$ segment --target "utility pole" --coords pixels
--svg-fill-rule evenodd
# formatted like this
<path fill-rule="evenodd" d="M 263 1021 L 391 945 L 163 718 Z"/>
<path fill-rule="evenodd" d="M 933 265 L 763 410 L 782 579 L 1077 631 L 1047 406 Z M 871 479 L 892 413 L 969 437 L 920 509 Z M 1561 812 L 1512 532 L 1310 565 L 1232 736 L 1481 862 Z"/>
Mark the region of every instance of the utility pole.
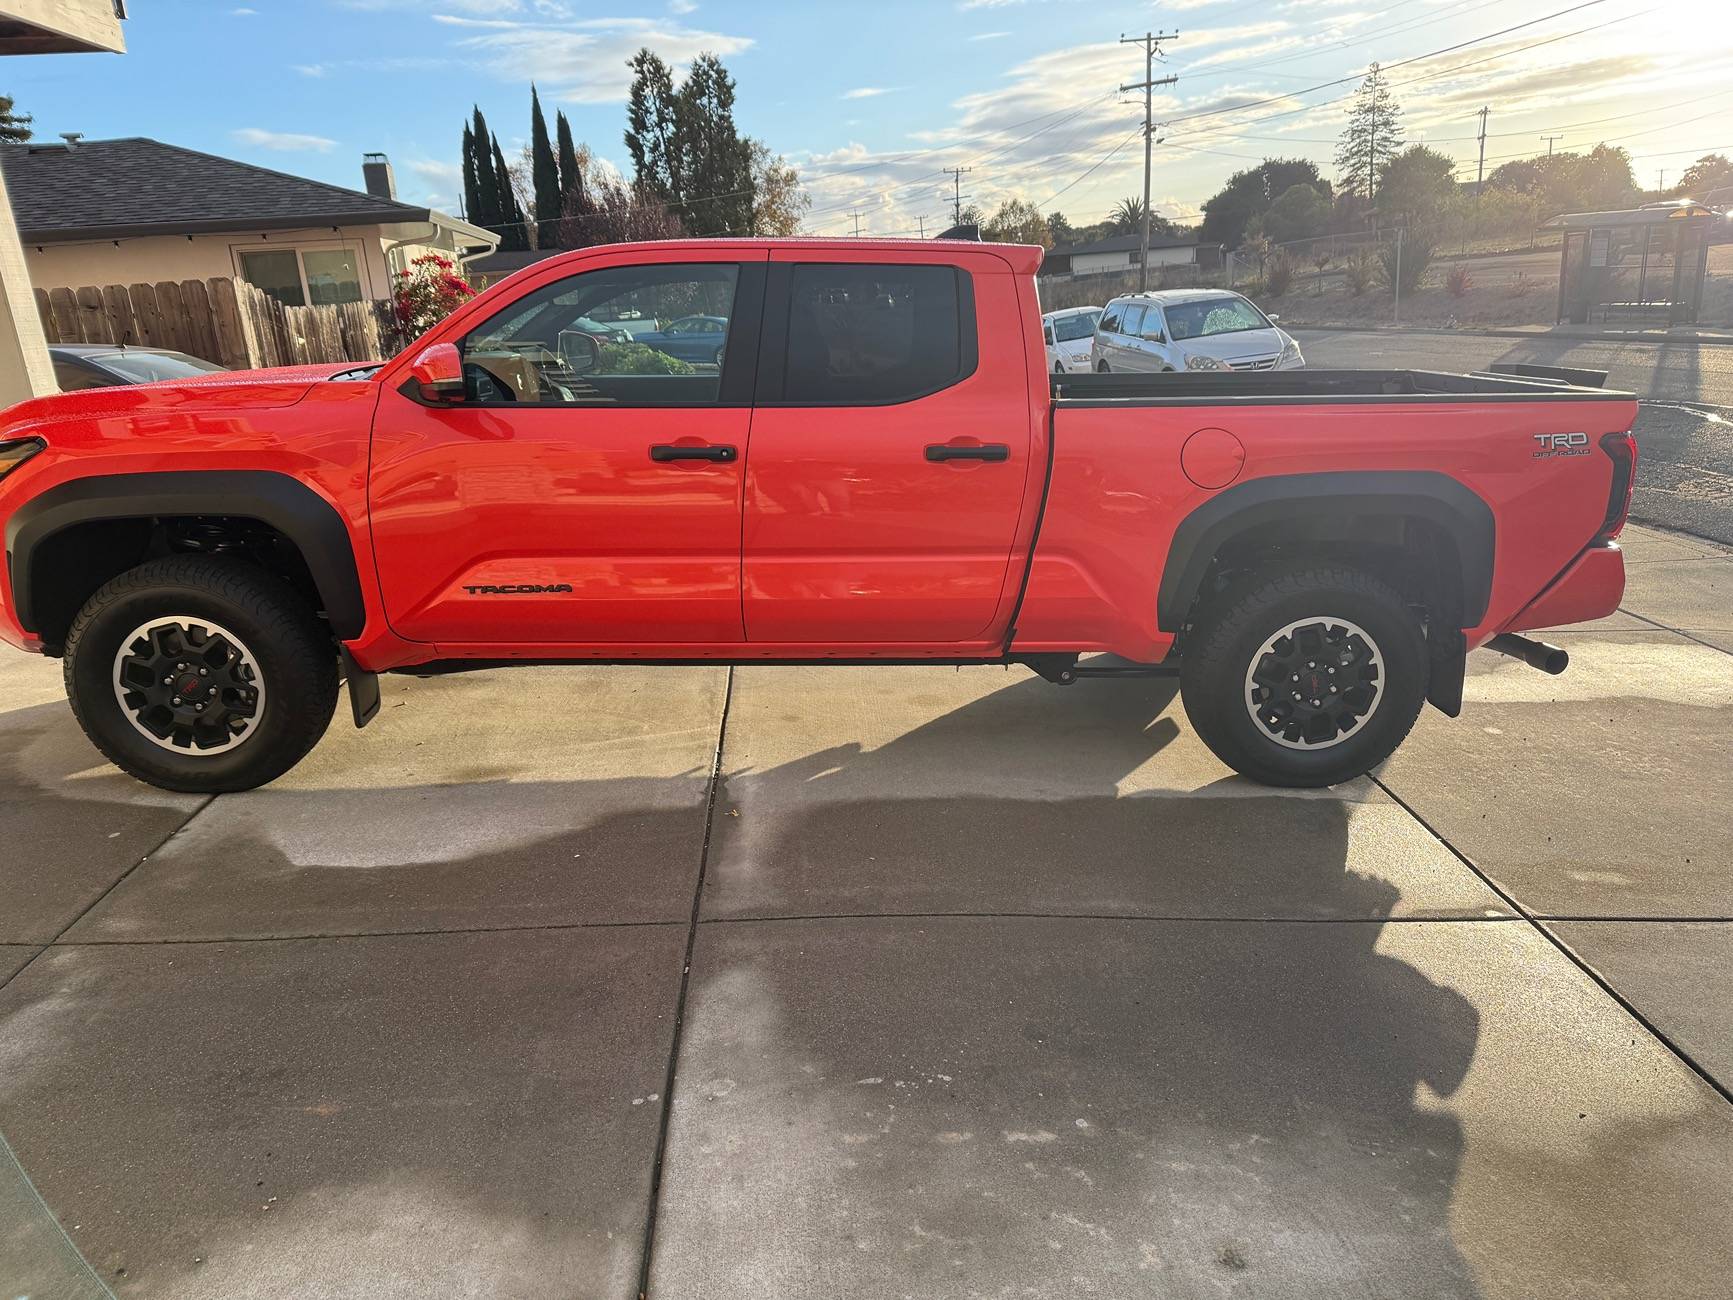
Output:
<path fill-rule="evenodd" d="M 1142 88 L 1145 93 L 1145 115 L 1143 129 L 1145 145 L 1141 247 L 1139 266 L 1139 292 L 1145 291 L 1148 283 L 1148 258 L 1151 224 L 1151 180 L 1153 136 L 1152 97 L 1154 87 L 1174 84 L 1178 78 L 1172 76 L 1156 81 L 1153 76 L 1153 60 L 1160 51 L 1161 42 L 1177 38 L 1178 33 L 1156 34 L 1147 32 L 1143 38 L 1121 36 L 1120 44 L 1142 44 L 1146 55 L 1145 80 L 1120 86 L 1120 92 Z"/>
<path fill-rule="evenodd" d="M 954 192 L 953 201 L 953 225 L 961 225 L 962 199 L 960 188 L 960 177 L 972 171 L 971 167 L 958 167 L 941 169 L 947 174 L 952 175 Z"/>
<path fill-rule="evenodd" d="M 1486 133 L 1487 120 L 1490 110 L 1489 106 L 1483 106 L 1478 115 L 1481 120 L 1479 139 L 1479 161 L 1477 171 L 1476 201 L 1478 203 L 1483 187 Z"/>
<path fill-rule="evenodd" d="M 1549 135 L 1541 137 L 1547 141 L 1548 145 L 1548 149 L 1547 156 L 1549 160 L 1553 155 L 1554 144 L 1558 139 L 1565 138 L 1561 133 L 1557 135 Z"/>
<path fill-rule="evenodd" d="M 850 213 L 853 219 L 853 236 L 858 239 L 860 236 L 860 225 L 861 213 L 857 208 Z"/>
<path fill-rule="evenodd" d="M 1665 191 L 1665 169 L 1660 169 L 1658 174 L 1657 195 Z"/>
<path fill-rule="evenodd" d="M 919 238 L 925 239 L 924 223 L 925 219 L 924 214 L 918 214 L 917 219 L 919 231 Z"/>

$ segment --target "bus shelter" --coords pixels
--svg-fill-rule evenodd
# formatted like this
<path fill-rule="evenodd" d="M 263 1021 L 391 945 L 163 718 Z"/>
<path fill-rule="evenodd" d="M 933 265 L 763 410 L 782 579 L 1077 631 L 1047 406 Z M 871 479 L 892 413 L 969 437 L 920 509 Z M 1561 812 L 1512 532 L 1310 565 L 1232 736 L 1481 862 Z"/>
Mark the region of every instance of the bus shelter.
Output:
<path fill-rule="evenodd" d="M 1690 325 L 1698 322 L 1707 267 L 1707 250 L 1713 223 L 1721 219 L 1715 211 L 1692 200 L 1679 200 L 1619 211 L 1568 214 L 1553 218 L 1542 227 L 1564 231 L 1557 321 L 1580 324 L 1622 318 L 1637 318 L 1670 325 Z"/>

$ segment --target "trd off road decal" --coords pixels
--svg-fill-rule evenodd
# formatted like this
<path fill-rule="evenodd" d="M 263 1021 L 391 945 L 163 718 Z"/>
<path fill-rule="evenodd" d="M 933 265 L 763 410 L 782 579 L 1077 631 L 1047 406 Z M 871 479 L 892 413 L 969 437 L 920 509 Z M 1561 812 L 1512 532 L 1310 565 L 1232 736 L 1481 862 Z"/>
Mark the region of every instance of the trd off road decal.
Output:
<path fill-rule="evenodd" d="M 1537 459 L 1589 455 L 1589 436 L 1583 432 L 1545 433 L 1532 435 L 1539 446 L 1533 455 Z"/>

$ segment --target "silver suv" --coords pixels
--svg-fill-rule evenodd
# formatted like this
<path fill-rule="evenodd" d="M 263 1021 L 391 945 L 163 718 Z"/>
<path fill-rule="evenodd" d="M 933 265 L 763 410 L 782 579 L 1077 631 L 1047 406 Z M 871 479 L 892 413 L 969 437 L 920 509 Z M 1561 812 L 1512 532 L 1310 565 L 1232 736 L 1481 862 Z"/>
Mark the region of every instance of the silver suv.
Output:
<path fill-rule="evenodd" d="M 1091 347 L 1091 368 L 1097 373 L 1122 372 L 1286 370 L 1305 366 L 1298 344 L 1244 296 L 1224 290 L 1166 290 L 1121 296 L 1110 301 L 1098 322 Z"/>

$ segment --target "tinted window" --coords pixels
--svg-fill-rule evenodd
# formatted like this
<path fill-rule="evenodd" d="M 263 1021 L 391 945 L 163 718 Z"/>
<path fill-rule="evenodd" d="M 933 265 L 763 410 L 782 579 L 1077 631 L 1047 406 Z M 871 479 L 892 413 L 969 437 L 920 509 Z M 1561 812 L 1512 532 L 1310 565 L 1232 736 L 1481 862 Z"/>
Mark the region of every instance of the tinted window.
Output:
<path fill-rule="evenodd" d="M 466 388 L 471 401 L 489 404 L 520 402 L 541 404 L 698 405 L 717 403 L 739 271 L 732 263 L 613 267 L 582 273 L 550 284 L 510 304 L 461 340 Z"/>
<path fill-rule="evenodd" d="M 961 377 L 964 354 L 957 270 L 945 266 L 808 264 L 794 266 L 791 272 L 785 400 L 791 403 L 881 404 L 909 400 L 944 388 Z"/>
<path fill-rule="evenodd" d="M 70 392 L 96 387 L 111 386 L 119 382 L 117 378 L 105 376 L 94 370 L 74 362 L 60 358 L 53 358 L 53 364 L 57 385 L 62 392 Z"/>
<path fill-rule="evenodd" d="M 225 369 L 218 364 L 178 352 L 145 352 L 133 351 L 102 354 L 93 358 L 95 363 L 119 374 L 129 381 L 140 383 L 191 377 Z"/>
<path fill-rule="evenodd" d="M 1125 313 L 1122 331 L 1125 335 L 1135 337 L 1141 333 L 1142 323 L 1146 309 L 1141 305 L 1136 305 L 1129 308 Z"/>
<path fill-rule="evenodd" d="M 1119 305 L 1111 305 L 1105 311 L 1098 325 L 1098 331 L 1106 333 L 1115 333 L 1119 332 L 1123 308 Z"/>

